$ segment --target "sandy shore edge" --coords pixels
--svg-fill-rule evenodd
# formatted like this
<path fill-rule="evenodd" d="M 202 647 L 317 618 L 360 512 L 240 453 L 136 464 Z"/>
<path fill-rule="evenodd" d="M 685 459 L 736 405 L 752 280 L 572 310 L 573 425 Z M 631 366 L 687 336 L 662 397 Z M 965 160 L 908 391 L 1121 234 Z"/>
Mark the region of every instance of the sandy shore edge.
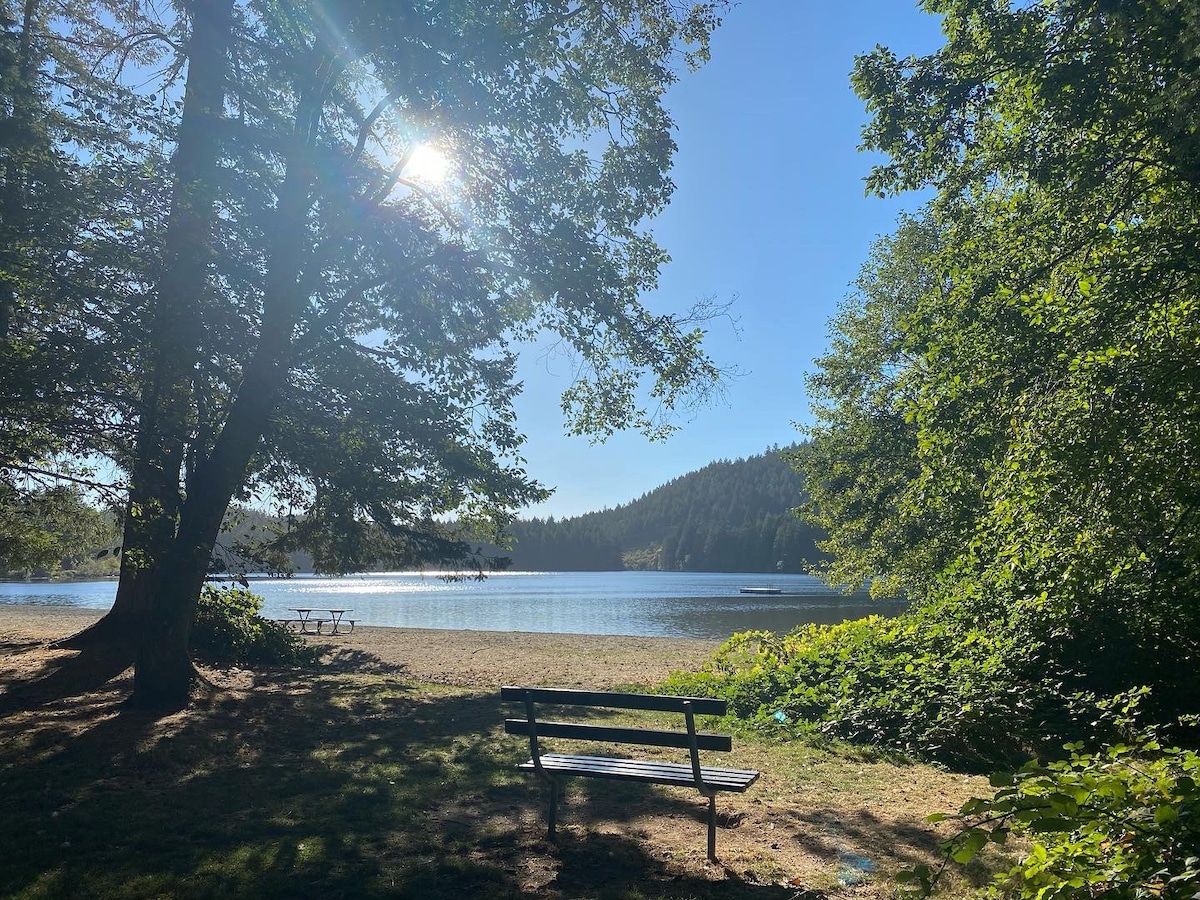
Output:
<path fill-rule="evenodd" d="M 493 688 L 502 684 L 539 684 L 602 689 L 616 686 L 655 684 L 676 670 L 696 670 L 712 655 L 721 642 L 688 638 L 664 638 L 627 636 L 443 630 L 361 626 L 346 636 L 305 638 L 327 649 L 327 659 L 340 668 L 389 674 L 428 682 Z M 74 633 L 99 618 L 103 611 L 76 608 L 29 605 L 0 606 L 0 658 L 20 654 L 29 642 L 49 641 Z"/>

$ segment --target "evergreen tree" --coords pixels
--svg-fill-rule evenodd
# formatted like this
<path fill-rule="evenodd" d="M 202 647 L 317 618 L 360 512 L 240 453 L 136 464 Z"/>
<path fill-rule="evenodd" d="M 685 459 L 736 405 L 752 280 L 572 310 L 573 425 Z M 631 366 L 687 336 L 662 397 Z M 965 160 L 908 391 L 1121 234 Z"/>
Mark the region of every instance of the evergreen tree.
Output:
<path fill-rule="evenodd" d="M 798 520 L 791 510 L 803 500 L 803 480 L 784 459 L 785 451 L 775 450 L 748 459 L 717 462 L 674 480 L 625 505 L 559 522 L 535 520 L 513 523 L 512 565 L 521 570 L 551 570 L 569 568 L 600 570 L 627 568 L 633 560 L 639 569 L 651 564 L 664 571 L 697 571 L 806 572 L 821 558 L 815 545 L 820 533 Z M 573 565 L 567 566 L 562 555 L 546 554 L 546 547 L 561 528 L 569 528 L 580 537 L 579 549 Z M 788 541 L 781 543 L 780 533 L 788 535 Z"/>

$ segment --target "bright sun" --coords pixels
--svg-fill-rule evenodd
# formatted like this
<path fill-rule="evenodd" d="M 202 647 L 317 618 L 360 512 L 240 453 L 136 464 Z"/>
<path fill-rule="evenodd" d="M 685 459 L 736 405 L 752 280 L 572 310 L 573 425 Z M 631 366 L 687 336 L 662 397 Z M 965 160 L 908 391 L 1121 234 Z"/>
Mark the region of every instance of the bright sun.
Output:
<path fill-rule="evenodd" d="M 411 180 L 435 184 L 440 183 L 446 178 L 449 168 L 449 159 L 437 148 L 429 144 L 421 143 L 414 147 L 402 173 L 404 178 Z"/>

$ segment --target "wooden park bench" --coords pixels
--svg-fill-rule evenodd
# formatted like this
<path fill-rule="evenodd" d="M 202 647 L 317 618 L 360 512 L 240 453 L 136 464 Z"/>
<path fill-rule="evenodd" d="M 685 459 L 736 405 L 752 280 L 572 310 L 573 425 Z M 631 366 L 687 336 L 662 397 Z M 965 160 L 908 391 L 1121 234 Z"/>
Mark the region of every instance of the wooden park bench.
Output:
<path fill-rule="evenodd" d="M 698 755 L 701 750 L 730 751 L 733 745 L 729 736 L 696 731 L 695 715 L 725 715 L 727 701 L 705 698 L 506 686 L 501 689 L 501 700 L 524 703 L 525 719 L 505 719 L 505 733 L 529 737 L 531 757 L 517 768 L 534 772 L 549 784 L 548 839 L 555 840 L 556 814 L 560 780 L 569 777 L 591 777 L 695 788 L 708 799 L 708 858 L 716 862 L 716 793 L 723 791 L 745 792 L 760 776 L 758 771 L 702 766 Z M 682 713 L 687 731 L 678 731 L 539 720 L 534 713 L 537 704 Z M 687 763 L 543 752 L 540 742 L 545 737 L 687 749 L 690 759 Z"/>

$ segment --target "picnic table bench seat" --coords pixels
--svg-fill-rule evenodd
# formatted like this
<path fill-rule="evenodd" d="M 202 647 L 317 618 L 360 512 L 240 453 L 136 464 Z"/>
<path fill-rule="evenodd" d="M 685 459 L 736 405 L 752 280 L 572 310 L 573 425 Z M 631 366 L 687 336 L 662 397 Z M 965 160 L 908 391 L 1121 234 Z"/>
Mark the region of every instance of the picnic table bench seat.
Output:
<path fill-rule="evenodd" d="M 716 794 L 722 791 L 744 792 L 759 778 L 759 771 L 709 766 L 700 764 L 699 751 L 730 751 L 733 745 L 729 736 L 697 731 L 694 718 L 696 714 L 724 715 L 727 701 L 705 698 L 508 686 L 501 688 L 501 700 L 524 703 L 526 717 L 505 719 L 505 733 L 528 737 L 532 756 L 517 769 L 533 772 L 549 784 L 548 839 L 555 840 L 559 780 L 568 777 L 587 777 L 695 788 L 708 799 L 708 858 L 716 862 Z M 536 715 L 536 704 L 615 709 L 627 709 L 681 713 L 687 730 L 683 731 L 540 720 Z M 688 749 L 688 762 L 681 762 L 550 752 L 542 752 L 540 741 L 545 738 L 555 738 Z"/>
<path fill-rule="evenodd" d="M 321 635 L 323 626 L 332 625 L 333 627 L 328 633 L 332 635 L 349 634 L 353 632 L 358 620 L 341 617 L 335 622 L 332 617 L 319 617 L 310 615 L 302 618 L 280 618 L 272 620 L 286 628 L 294 629 L 301 634 L 312 635 Z M 309 626 L 316 626 L 314 630 Z"/>

